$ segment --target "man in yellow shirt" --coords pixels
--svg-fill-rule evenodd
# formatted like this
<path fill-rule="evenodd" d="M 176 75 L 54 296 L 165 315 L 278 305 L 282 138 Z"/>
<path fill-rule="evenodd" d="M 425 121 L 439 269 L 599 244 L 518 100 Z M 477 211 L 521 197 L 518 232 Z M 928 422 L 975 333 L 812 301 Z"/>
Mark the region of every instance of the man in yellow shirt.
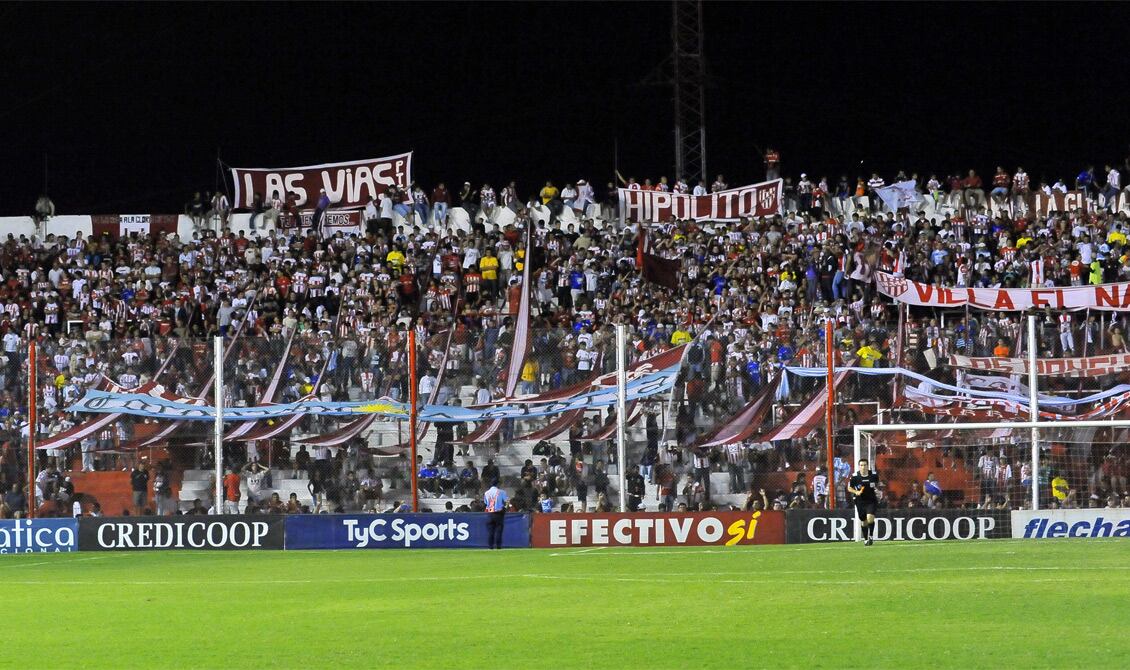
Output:
<path fill-rule="evenodd" d="M 1061 507 L 1065 503 L 1069 492 L 1069 486 L 1067 480 L 1058 474 L 1051 480 L 1051 488 L 1052 496 Z"/>
<path fill-rule="evenodd" d="M 484 294 L 493 298 L 497 295 L 498 285 L 498 276 L 499 262 L 492 250 L 487 248 L 479 262 L 479 269 L 481 274 Z"/>
<path fill-rule="evenodd" d="M 688 343 L 692 340 L 691 334 L 680 325 L 673 333 L 670 340 L 672 345 L 677 346 Z"/>
<path fill-rule="evenodd" d="M 539 372 L 539 367 L 537 361 L 531 358 L 526 360 L 522 368 L 520 375 L 521 388 L 520 393 L 524 395 L 530 395 L 536 393 L 535 383 Z"/>
<path fill-rule="evenodd" d="M 545 186 L 540 190 L 540 198 L 544 206 L 547 205 L 558 196 L 559 190 L 553 185 L 551 181 L 547 181 Z"/>
<path fill-rule="evenodd" d="M 386 261 L 395 271 L 399 272 L 405 261 L 405 254 L 398 248 L 395 247 L 390 250 L 386 256 Z"/>
<path fill-rule="evenodd" d="M 870 339 L 865 345 L 858 349 L 856 353 L 859 358 L 861 367 L 870 368 L 875 367 L 877 362 L 882 358 L 883 354 L 877 345 L 874 339 Z"/>

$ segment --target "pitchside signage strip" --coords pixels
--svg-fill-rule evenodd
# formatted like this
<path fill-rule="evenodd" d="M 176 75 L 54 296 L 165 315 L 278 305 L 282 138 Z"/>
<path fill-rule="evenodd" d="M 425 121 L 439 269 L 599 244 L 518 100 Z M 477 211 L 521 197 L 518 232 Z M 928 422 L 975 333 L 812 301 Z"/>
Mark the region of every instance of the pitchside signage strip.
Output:
<path fill-rule="evenodd" d="M 319 200 L 320 190 L 324 190 L 335 208 L 360 208 L 392 186 L 407 188 L 412 181 L 411 170 L 412 151 L 402 154 L 366 160 L 287 168 L 231 168 L 234 190 L 234 208 L 245 209 L 252 206 L 255 193 L 267 201 L 276 192 L 285 200 L 288 195 L 294 195 L 297 207 L 315 206 Z"/>
<path fill-rule="evenodd" d="M 286 549 L 295 549 L 488 548 L 488 515 L 484 513 L 453 513 L 445 514 L 335 515 L 287 516 L 286 521 Z M 509 514 L 504 518 L 503 547 L 526 548 L 530 545 L 529 514 Z"/>
<path fill-rule="evenodd" d="M 774 180 L 716 192 L 702 196 L 621 188 L 618 192 L 621 222 L 652 223 L 691 219 L 699 221 L 737 221 L 743 218 L 772 216 L 779 213 L 783 180 Z"/>
<path fill-rule="evenodd" d="M 1130 538 L 1130 508 L 1105 509 L 1078 509 L 1038 511 L 1022 510 L 1012 512 L 1012 538 Z"/>
<path fill-rule="evenodd" d="M 72 552 L 78 550 L 78 522 L 74 519 L 21 519 L 19 520 L 0 520 L 0 554 L 37 553 L 51 553 Z"/>
<path fill-rule="evenodd" d="M 964 540 L 1010 538 L 1010 519 L 1008 511 L 978 510 L 949 510 L 899 509 L 895 510 L 880 510 L 876 516 L 875 539 L 879 541 L 902 540 Z M 786 538 L 788 543 L 800 543 L 850 541 L 854 539 L 854 510 L 787 510 L 786 515 Z"/>
<path fill-rule="evenodd" d="M 784 512 L 765 511 L 761 512 L 732 512 L 636 514 L 607 513 L 595 514 L 537 514 L 533 516 L 532 533 L 532 546 L 536 548 L 549 548 L 575 546 L 722 546 L 784 543 Z"/>
<path fill-rule="evenodd" d="M 79 520 L 78 547 L 82 551 L 119 550 L 205 549 L 284 549 L 284 517 L 263 515 L 226 516 L 130 517 L 108 518 L 84 518 Z"/>

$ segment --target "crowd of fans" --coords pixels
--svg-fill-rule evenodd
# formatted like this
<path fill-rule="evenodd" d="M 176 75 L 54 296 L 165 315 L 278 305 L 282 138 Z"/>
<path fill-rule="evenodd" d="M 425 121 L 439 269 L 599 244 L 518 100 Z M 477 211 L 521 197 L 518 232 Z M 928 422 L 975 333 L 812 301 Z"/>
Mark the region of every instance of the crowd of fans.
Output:
<path fill-rule="evenodd" d="M 636 266 L 639 226 L 617 221 L 615 182 L 598 191 L 583 180 L 558 187 L 549 182 L 524 199 L 513 181 L 506 186 L 393 190 L 367 207 L 361 237 L 298 228 L 295 205 L 276 196 L 256 199 L 254 232 L 229 231 L 230 208 L 223 194 L 197 194 L 185 211 L 201 224 L 189 241 L 174 235 L 109 237 L 11 236 L 0 245 L 0 333 L 7 364 L 0 366 L 0 481 L 6 493 L 2 513 L 18 512 L 24 468 L 17 445 L 33 429 L 42 440 L 86 420 L 63 410 L 89 388 L 112 385 L 130 390 L 151 381 L 182 397 L 206 395 L 212 368 L 208 336 L 224 335 L 232 345 L 225 363 L 225 403 L 232 407 L 313 397 L 325 399 L 408 398 L 407 335 L 413 329 L 423 349 L 419 391 L 439 404 L 474 403 L 503 395 L 525 263 L 531 263 L 532 343 L 518 386 L 523 394 L 561 388 L 613 369 L 613 325 L 628 326 L 634 359 L 691 341 L 683 398 L 669 432 L 662 412 L 649 405 L 643 413 L 648 437 L 634 448 L 629 481 L 633 503 L 642 503 L 647 482 L 666 509 L 710 505 L 709 472 L 733 470 L 730 486 L 764 508 L 818 504 L 814 486 L 823 438 L 801 439 L 772 452 L 750 442 L 735 453 L 697 449 L 697 439 L 791 365 L 824 366 L 824 322 L 832 319 L 837 357 L 866 366 L 901 365 L 951 381 L 953 372 L 933 365 L 950 354 L 1015 355 L 1022 317 L 1009 312 L 909 310 L 898 352 L 898 308 L 875 288 L 876 271 L 897 273 L 917 281 L 944 286 L 1023 287 L 1130 281 L 1130 256 L 1119 169 L 1108 166 L 1100 179 L 1088 168 L 1072 184 L 1087 194 L 1089 207 L 1040 215 L 1030 209 L 1029 190 L 1066 190 L 1065 183 L 1032 184 L 1024 170 L 997 170 L 989 192 L 973 170 L 959 178 L 917 180 L 923 197 L 938 213 L 932 221 L 911 210 L 891 212 L 876 195 L 885 179 L 786 179 L 781 216 L 730 222 L 670 221 L 648 227 L 648 253 L 681 262 L 676 289 L 645 282 Z M 602 423 L 592 416 L 569 431 L 570 454 L 555 449 L 517 476 L 517 504 L 535 510 L 566 494 L 588 508 L 608 506 L 608 451 L 586 438 Z M 1040 356 L 1078 356 L 1127 351 L 1125 317 L 1117 312 L 1086 316 L 1049 310 L 1041 315 Z M 129 468 L 142 425 L 120 420 L 69 449 L 43 453 L 40 472 Z M 255 502 L 268 510 L 350 509 L 373 492 L 353 472 L 367 472 L 365 445 L 357 440 L 345 449 L 354 464 L 310 478 L 326 500 Z M 430 462 L 418 464 L 426 495 L 466 495 L 487 478 L 439 447 Z M 39 408 L 37 426 L 28 424 L 26 350 L 30 338 L 38 343 Z M 261 455 L 286 462 L 293 450 L 253 443 L 230 447 L 229 462 L 238 471 Z M 808 474 L 788 490 L 758 493 L 753 472 L 802 469 Z M 624 178 L 626 187 L 698 193 L 728 188 L 721 174 L 710 185 Z M 809 396 L 819 382 L 801 380 L 777 403 L 776 418 Z M 1088 496 L 1118 496 L 1117 480 L 1071 482 Z M 846 400 L 874 400 L 889 387 L 855 384 L 845 388 Z M 437 440 L 448 444 L 466 437 L 474 426 L 455 426 Z M 330 422 L 307 418 L 294 432 L 332 429 Z M 454 206 L 468 211 L 470 229 L 450 225 Z M 540 426 L 507 424 L 502 441 Z M 39 499 L 58 497 L 61 484 L 35 491 Z M 930 504 L 922 493 L 892 504 Z M 276 364 L 286 360 L 277 388 L 271 389 Z M 501 208 L 510 209 L 509 225 L 496 225 Z M 195 465 L 208 466 L 206 450 L 199 450 Z"/>

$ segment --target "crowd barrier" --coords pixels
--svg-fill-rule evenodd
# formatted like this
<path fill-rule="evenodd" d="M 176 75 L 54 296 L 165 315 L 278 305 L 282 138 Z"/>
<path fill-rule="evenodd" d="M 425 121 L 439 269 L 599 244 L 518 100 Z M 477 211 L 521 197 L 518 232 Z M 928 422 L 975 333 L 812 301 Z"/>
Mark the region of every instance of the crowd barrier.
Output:
<path fill-rule="evenodd" d="M 0 554 L 88 551 L 140 551 L 185 549 L 242 550 L 488 548 L 487 514 L 478 513 L 425 514 L 257 515 L 0 520 Z M 853 510 L 803 510 L 782 511 L 671 513 L 506 514 L 502 545 L 507 548 L 718 546 L 846 542 L 854 539 Z M 1130 538 L 1130 508 L 1030 511 L 901 509 L 880 511 L 876 518 L 875 539 L 879 541 L 979 540 L 1009 538 Z"/>

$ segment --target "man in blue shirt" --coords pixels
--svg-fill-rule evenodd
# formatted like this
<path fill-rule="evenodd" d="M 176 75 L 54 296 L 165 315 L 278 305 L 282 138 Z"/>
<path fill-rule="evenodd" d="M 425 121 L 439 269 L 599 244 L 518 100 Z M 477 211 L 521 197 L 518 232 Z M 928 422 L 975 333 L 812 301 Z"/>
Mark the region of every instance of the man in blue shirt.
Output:
<path fill-rule="evenodd" d="M 483 501 L 488 518 L 487 524 L 488 528 L 488 548 L 493 549 L 502 549 L 502 544 L 506 507 L 508 497 L 504 490 L 499 488 L 496 481 L 492 481 L 490 487 L 483 496 Z"/>

